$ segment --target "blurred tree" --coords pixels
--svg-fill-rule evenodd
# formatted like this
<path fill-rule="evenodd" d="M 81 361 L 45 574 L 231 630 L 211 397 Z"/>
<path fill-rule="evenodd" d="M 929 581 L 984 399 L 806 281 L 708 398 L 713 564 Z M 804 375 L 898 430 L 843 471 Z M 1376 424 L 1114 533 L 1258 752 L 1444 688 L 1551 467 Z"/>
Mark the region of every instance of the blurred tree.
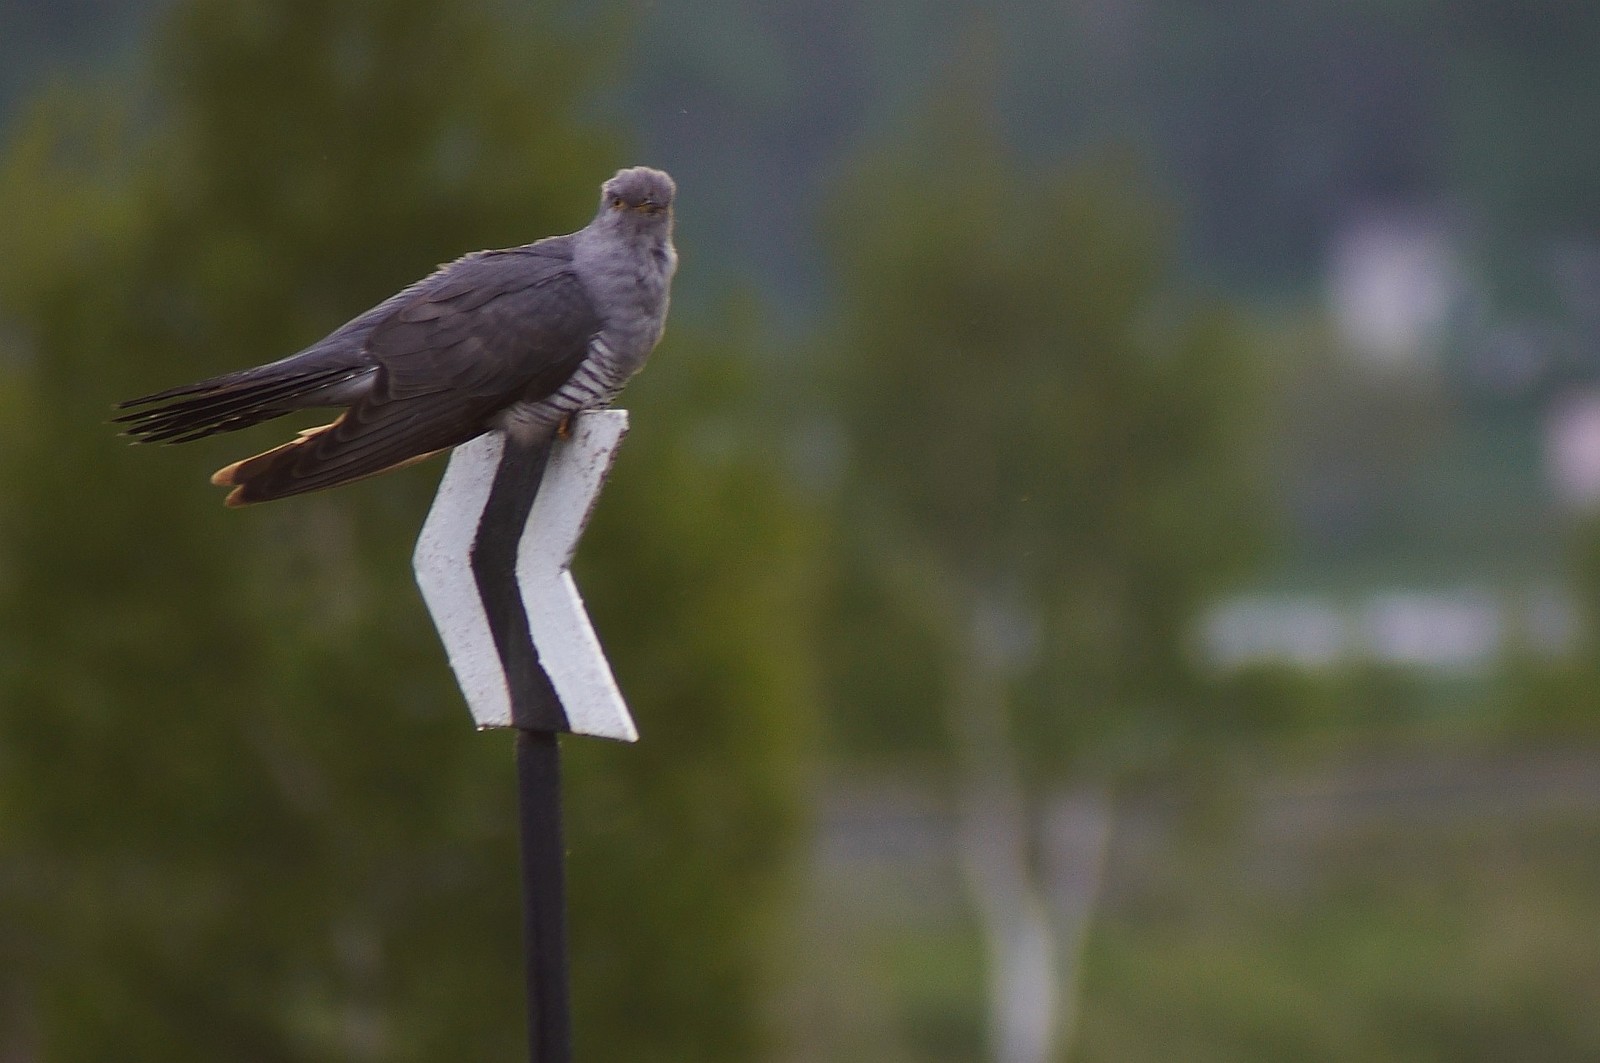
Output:
<path fill-rule="evenodd" d="M 283 436 L 282 426 L 163 453 L 127 450 L 103 423 L 114 399 L 288 353 L 457 253 L 576 228 L 591 214 L 597 182 L 623 160 L 611 138 L 572 119 L 605 71 L 606 43 L 569 12 L 536 15 L 491 3 L 215 2 L 179 4 L 159 39 L 151 92 L 42 100 L 0 160 L 0 193 L 11 214 L 0 234 L 0 470 L 8 500 L 0 519 L 0 1056 L 57 1061 L 520 1059 L 521 963 L 509 742 L 472 733 L 411 579 L 408 555 L 440 466 L 244 514 L 226 513 L 202 479 L 209 468 Z M 794 831 L 799 724 L 807 703 L 803 585 L 808 521 L 745 437 L 752 390 L 736 364 L 755 331 L 726 321 L 716 345 L 673 337 L 646 378 L 692 372 L 696 385 L 643 385 L 630 399 L 638 424 L 582 560 L 601 628 L 647 740 L 635 749 L 571 748 L 572 907 L 579 1049 L 593 1058 L 751 1060 L 763 1046 L 768 927 Z"/>
<path fill-rule="evenodd" d="M 992 1058 L 1013 1061 L 1052 1059 L 1057 1034 L 1070 1029 L 1071 980 L 1109 813 L 1107 788 L 1120 774 L 1165 752 L 1200 699 L 1187 641 L 1196 610 L 1248 553 L 1261 525 L 1250 442 L 1258 394 L 1245 331 L 1227 309 L 1183 296 L 1167 270 L 1168 222 L 1129 161 L 1113 156 L 1069 169 L 1025 169 L 995 133 L 981 85 L 956 84 L 909 141 L 867 159 L 840 195 L 830 226 L 845 313 L 835 368 L 838 409 L 848 438 L 847 509 L 859 552 L 839 632 L 840 718 L 856 745 L 945 770 L 954 783 L 967 875 L 990 948 Z M 1066 907 L 1046 903 L 1047 861 L 1073 850 L 1083 866 L 1048 884 Z M 864 712 L 885 702 L 947 705 L 943 726 L 905 711 Z"/>

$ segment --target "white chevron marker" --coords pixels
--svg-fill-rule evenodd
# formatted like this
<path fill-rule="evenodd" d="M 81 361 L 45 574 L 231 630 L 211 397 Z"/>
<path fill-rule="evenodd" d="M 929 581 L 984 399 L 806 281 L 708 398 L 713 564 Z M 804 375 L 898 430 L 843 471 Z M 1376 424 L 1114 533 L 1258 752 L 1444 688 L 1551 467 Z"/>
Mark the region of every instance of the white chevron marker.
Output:
<path fill-rule="evenodd" d="M 555 692 L 570 732 L 634 742 L 638 735 L 568 568 L 628 425 L 626 411 L 602 409 L 577 416 L 571 438 L 555 441 L 516 550 L 515 575 L 538 663 Z M 417 581 L 473 717 L 480 728 L 512 727 L 515 695 L 501 650 L 509 635 L 495 629 L 473 566 L 473 554 L 505 450 L 502 434 L 493 431 L 455 448 L 419 538 L 413 558 Z"/>

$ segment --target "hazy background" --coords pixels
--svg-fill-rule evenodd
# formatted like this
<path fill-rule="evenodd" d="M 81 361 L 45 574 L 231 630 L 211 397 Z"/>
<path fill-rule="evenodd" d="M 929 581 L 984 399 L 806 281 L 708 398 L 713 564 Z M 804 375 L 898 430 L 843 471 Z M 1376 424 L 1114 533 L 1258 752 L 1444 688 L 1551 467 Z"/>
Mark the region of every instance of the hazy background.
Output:
<path fill-rule="evenodd" d="M 649 162 L 678 178 L 681 263 L 669 336 L 625 400 L 635 424 L 579 559 L 578 576 L 644 740 L 565 744 L 578 1058 L 639 1061 L 1591 1060 L 1600 1056 L 1600 663 L 1600 136 L 1600 6 L 1575 0 L 1378 0 L 881 3 L 430 4 L 417 0 L 0 0 L 0 1061 L 513 1061 L 524 1050 L 510 740 L 473 732 L 410 576 L 409 553 L 443 463 L 262 509 L 226 513 L 204 476 L 287 432 L 275 426 L 174 450 L 129 450 L 105 422 L 116 399 L 291 353 L 449 257 L 580 227 L 615 167 Z"/>

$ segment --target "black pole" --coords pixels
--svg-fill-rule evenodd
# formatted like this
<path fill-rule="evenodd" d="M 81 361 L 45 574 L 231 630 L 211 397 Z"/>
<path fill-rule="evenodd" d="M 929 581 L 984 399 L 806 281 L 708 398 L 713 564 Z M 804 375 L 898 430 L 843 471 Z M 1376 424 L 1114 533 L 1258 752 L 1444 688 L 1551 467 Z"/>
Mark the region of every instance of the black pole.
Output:
<path fill-rule="evenodd" d="M 507 437 L 472 550 L 471 565 L 508 684 L 514 727 L 555 733 L 569 729 L 565 713 L 534 648 L 516 573 L 517 552 L 549 458 L 549 443 L 524 448 Z"/>
<path fill-rule="evenodd" d="M 567 945 L 558 732 L 568 729 L 565 713 L 533 646 L 516 574 L 517 550 L 547 463 L 550 444 L 521 447 L 508 437 L 472 550 L 471 564 L 507 679 L 516 741 L 530 1063 L 571 1063 L 570 981 Z"/>
<path fill-rule="evenodd" d="M 527 1000 L 530 1059 L 535 1063 L 569 1063 L 571 1056 L 570 1002 L 564 876 L 559 747 L 556 733 L 516 729 L 516 742 L 524 903 L 524 934 L 527 962 Z"/>

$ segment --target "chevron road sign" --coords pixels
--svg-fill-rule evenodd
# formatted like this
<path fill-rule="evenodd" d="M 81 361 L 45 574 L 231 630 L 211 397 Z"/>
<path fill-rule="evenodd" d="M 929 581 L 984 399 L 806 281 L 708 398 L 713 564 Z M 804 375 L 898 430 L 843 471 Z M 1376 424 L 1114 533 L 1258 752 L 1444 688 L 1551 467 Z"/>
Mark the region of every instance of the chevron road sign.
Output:
<path fill-rule="evenodd" d="M 580 537 L 627 428 L 627 412 L 608 410 L 579 415 L 570 439 L 554 444 L 541 480 L 535 454 L 519 462 L 498 432 L 481 436 L 455 449 L 413 555 L 417 580 L 473 717 L 480 728 L 523 726 L 634 741 L 638 736 L 568 570 Z"/>
<path fill-rule="evenodd" d="M 515 728 L 521 839 L 530 1059 L 535 1063 L 570 1063 L 571 1045 L 558 732 L 569 732 L 632 741 L 638 736 L 568 570 L 573 554 L 628 425 L 626 411 L 602 410 L 576 416 L 571 437 L 546 447 L 522 448 L 494 431 L 455 449 L 413 554 L 416 577 L 470 710 L 480 728 Z"/>

